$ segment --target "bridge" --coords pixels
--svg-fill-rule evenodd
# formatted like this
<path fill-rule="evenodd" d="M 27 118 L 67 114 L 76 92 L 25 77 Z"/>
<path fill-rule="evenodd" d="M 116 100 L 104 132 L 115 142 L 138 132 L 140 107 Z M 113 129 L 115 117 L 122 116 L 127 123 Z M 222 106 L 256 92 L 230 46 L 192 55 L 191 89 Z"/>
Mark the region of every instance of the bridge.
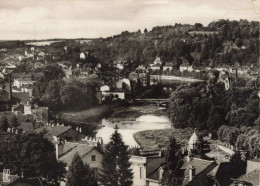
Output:
<path fill-rule="evenodd" d="M 134 99 L 134 101 L 141 102 L 148 102 L 155 103 L 159 106 L 167 105 L 165 106 L 167 106 L 169 102 L 169 99 L 161 99 L 149 98 L 146 98 L 142 99 Z"/>

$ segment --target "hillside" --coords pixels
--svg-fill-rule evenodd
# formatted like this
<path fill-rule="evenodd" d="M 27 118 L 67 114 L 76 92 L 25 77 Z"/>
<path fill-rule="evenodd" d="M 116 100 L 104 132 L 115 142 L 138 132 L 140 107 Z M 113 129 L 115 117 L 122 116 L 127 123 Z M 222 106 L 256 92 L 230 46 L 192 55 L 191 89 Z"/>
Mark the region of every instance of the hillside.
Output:
<path fill-rule="evenodd" d="M 216 22 L 211 22 L 208 26 L 204 27 L 202 24 L 188 25 L 176 24 L 173 26 L 169 26 L 155 27 L 150 31 L 145 30 L 143 33 L 139 30 L 131 33 L 127 31 L 121 33 L 121 34 L 106 38 L 105 39 L 101 38 L 83 46 L 80 49 L 89 50 L 92 55 L 96 56 L 102 63 L 112 61 L 128 61 L 134 63 L 136 66 L 140 64 L 148 64 L 154 60 L 156 56 L 160 56 L 164 62 L 170 62 L 174 60 L 183 59 L 188 60 L 189 63 L 199 66 L 205 66 L 212 65 L 216 66 L 221 65 L 234 65 L 235 63 L 241 65 L 257 65 L 259 49 L 259 22 L 253 21 L 249 22 L 246 20 L 234 21 L 224 20 L 220 20 Z"/>

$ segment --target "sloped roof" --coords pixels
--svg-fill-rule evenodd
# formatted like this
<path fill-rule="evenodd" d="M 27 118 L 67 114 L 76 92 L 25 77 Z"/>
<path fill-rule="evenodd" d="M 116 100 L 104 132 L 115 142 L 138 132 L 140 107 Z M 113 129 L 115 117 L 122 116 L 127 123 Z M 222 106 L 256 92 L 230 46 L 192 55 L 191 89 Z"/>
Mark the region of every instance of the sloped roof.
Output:
<path fill-rule="evenodd" d="M 165 158 L 163 157 L 147 157 L 146 168 L 146 177 L 149 179 L 155 180 L 159 180 L 159 169 L 164 162 L 165 162 Z"/>
<path fill-rule="evenodd" d="M 192 145 L 196 144 L 199 140 L 198 136 L 196 132 L 195 130 L 189 140 L 188 144 L 191 145 Z"/>
<path fill-rule="evenodd" d="M 255 170 L 253 171 L 248 173 L 244 175 L 243 175 L 236 180 L 249 183 L 253 184 L 251 185 L 253 186 L 258 186 L 260 182 L 260 170 Z"/>
<path fill-rule="evenodd" d="M 95 148 L 95 146 L 87 145 L 89 144 L 79 143 L 66 143 L 65 142 L 64 147 L 67 151 L 59 158 L 59 160 L 64 162 L 68 164 L 67 165 L 68 167 L 71 163 L 75 154 L 78 153 L 81 158 L 88 154 L 89 152 Z M 66 146 L 67 144 L 67 148 Z"/>
<path fill-rule="evenodd" d="M 51 128 L 50 133 L 52 136 L 57 136 L 57 137 L 64 133 L 65 132 L 71 129 L 70 127 L 64 126 L 58 125 L 60 126 L 55 126 Z"/>
<path fill-rule="evenodd" d="M 29 102 L 30 101 L 30 97 L 29 92 L 14 92 L 13 91 L 12 96 L 15 100 L 16 101 L 23 102 L 26 103 L 24 102 Z"/>
<path fill-rule="evenodd" d="M 30 74 L 26 73 L 12 73 L 11 77 L 14 78 L 29 78 L 33 75 L 29 73 Z"/>
<path fill-rule="evenodd" d="M 223 162 L 218 165 L 207 174 L 207 175 L 215 180 L 220 184 L 218 185 L 230 185 L 232 182 L 231 178 L 236 178 L 245 173 L 245 168 L 244 168 L 241 166 L 237 165 L 233 165 L 229 162 Z"/>
<path fill-rule="evenodd" d="M 213 164 L 214 164 L 214 161 L 211 161 L 198 158 L 193 158 L 189 161 L 188 162 L 187 158 L 188 157 L 184 158 L 184 163 L 181 168 L 181 169 L 185 169 L 184 176 L 183 185 L 185 185 L 189 183 L 189 167 L 192 166 L 195 168 L 195 176 L 196 176 L 202 172 L 208 167 Z"/>

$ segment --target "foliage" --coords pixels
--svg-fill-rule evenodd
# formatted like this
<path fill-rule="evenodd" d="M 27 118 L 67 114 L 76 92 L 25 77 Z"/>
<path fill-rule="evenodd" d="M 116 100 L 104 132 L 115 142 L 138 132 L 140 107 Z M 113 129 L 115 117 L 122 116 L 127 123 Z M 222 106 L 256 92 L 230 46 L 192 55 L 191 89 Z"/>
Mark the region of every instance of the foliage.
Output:
<path fill-rule="evenodd" d="M 172 136 L 169 140 L 169 145 L 167 148 L 165 155 L 165 159 L 166 161 L 163 167 L 163 172 L 162 179 L 161 181 L 162 185 L 170 186 L 175 185 L 181 185 L 183 177 L 182 172 L 180 169 L 180 168 L 182 165 L 182 158 L 179 144 L 177 144 L 176 139 L 173 137 Z"/>
<path fill-rule="evenodd" d="M 204 27 L 199 23 L 192 25 L 184 24 L 186 25 L 179 24 L 164 26 L 159 26 L 155 27 L 149 32 L 145 28 L 143 35 L 140 31 L 129 33 L 131 32 L 122 32 L 121 34 L 103 39 L 98 39 L 85 46 L 102 63 L 107 63 L 109 58 L 110 61 L 117 61 L 121 59 L 126 59 L 130 58 L 129 62 L 135 65 L 142 64 L 146 64 L 151 63 L 157 55 L 164 61 L 172 61 L 177 57 L 181 57 L 189 59 L 190 64 L 196 61 L 201 65 L 209 66 L 211 63 L 216 66 L 225 64 L 232 65 L 237 62 L 241 65 L 253 64 L 257 66 L 257 61 L 259 49 L 259 22 L 255 21 L 249 22 L 245 20 L 235 21 L 223 20 L 219 20 L 210 23 L 208 26 Z M 198 34 L 190 35 L 189 32 L 195 30 L 204 32 L 209 31 L 215 31 L 216 33 L 210 35 L 204 34 Z"/>
<path fill-rule="evenodd" d="M 92 172 L 87 164 L 84 165 L 83 161 L 82 160 L 78 154 L 75 154 L 72 161 L 71 166 L 70 164 L 67 176 L 67 181 L 66 185 L 69 186 L 98 186 L 97 181 L 94 176 L 93 172 Z"/>
<path fill-rule="evenodd" d="M 10 169 L 12 174 L 16 174 L 21 175 L 23 169 L 24 174 L 28 177 L 43 176 L 41 177 L 47 178 L 51 181 L 56 182 L 64 177 L 65 172 L 66 172 L 64 163 L 59 162 L 56 160 L 55 151 L 54 145 L 46 139 L 44 138 L 42 134 L 28 134 L 24 135 L 15 135 L 11 136 L 5 140 L 0 142 L 0 160 L 3 164 L 1 165 L 1 169 L 5 167 Z"/>
<path fill-rule="evenodd" d="M 111 137 L 111 141 L 107 144 L 102 163 L 102 168 L 103 166 L 101 177 L 101 181 L 104 185 L 123 186 L 131 186 L 133 182 L 132 180 L 133 178 L 133 174 L 131 168 L 130 170 L 131 163 L 129 162 L 130 156 L 127 147 L 122 140 L 121 136 L 118 132 L 117 127 L 114 133 L 113 133 Z"/>
<path fill-rule="evenodd" d="M 215 79 L 211 79 L 207 82 L 195 83 L 188 85 L 182 85 L 178 87 L 175 92 L 170 95 L 170 99 L 168 111 L 169 116 L 175 127 L 180 128 L 191 127 L 201 129 L 206 129 L 213 130 L 218 129 L 221 125 L 226 125 L 238 127 L 243 126 L 252 126 L 258 124 L 257 119 L 259 115 L 259 111 L 258 107 L 259 101 L 257 94 L 257 90 L 251 88 L 245 87 L 232 87 L 228 90 L 224 90 L 224 87 L 222 83 L 218 83 Z"/>
<path fill-rule="evenodd" d="M 220 140 L 234 146 L 237 150 L 241 150 L 244 151 L 249 152 L 248 156 L 251 158 L 258 157 L 260 156 L 260 133 L 258 128 L 256 127 L 247 127 L 245 126 L 241 128 L 231 127 L 233 126 L 226 126 L 224 125 L 218 129 L 218 136 L 219 140 Z"/>
<path fill-rule="evenodd" d="M 0 125 L 0 130 L 3 131 L 7 131 L 9 125 L 8 120 L 4 115 L 2 118 L 1 116 Z"/>
<path fill-rule="evenodd" d="M 16 116 L 13 116 L 11 120 L 11 124 L 10 122 L 11 127 L 16 128 L 20 125 L 20 124 Z"/>

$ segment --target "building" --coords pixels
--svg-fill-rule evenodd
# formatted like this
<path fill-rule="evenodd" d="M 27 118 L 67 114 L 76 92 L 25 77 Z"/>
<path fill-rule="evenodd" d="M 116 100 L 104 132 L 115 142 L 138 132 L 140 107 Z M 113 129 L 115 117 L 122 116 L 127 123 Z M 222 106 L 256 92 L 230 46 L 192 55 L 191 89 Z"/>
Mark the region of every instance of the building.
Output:
<path fill-rule="evenodd" d="M 21 105 L 25 104 L 28 104 L 30 101 L 30 97 L 29 92 L 13 92 L 12 95 L 12 101 L 17 104 L 23 104 Z"/>
<path fill-rule="evenodd" d="M 256 169 L 253 171 L 248 173 L 241 176 L 237 179 L 232 179 L 234 180 L 233 185 L 236 186 L 259 186 L 260 184 L 260 169 Z"/>
<path fill-rule="evenodd" d="M 185 70 L 190 72 L 194 70 L 192 65 L 185 64 L 181 64 L 183 65 L 180 65 L 180 72 L 186 71 Z"/>
<path fill-rule="evenodd" d="M 116 84 L 116 87 L 119 89 L 123 89 L 129 91 L 131 91 L 131 84 L 129 79 L 123 78 L 124 79 L 120 79 Z"/>
<path fill-rule="evenodd" d="M 198 186 L 211 185 L 208 183 L 212 183 L 212 180 L 207 176 L 209 172 L 213 170 L 217 165 L 214 161 L 211 161 L 198 158 L 195 158 L 189 155 L 185 158 L 184 157 L 184 162 L 181 168 L 184 172 L 184 177 L 182 185 L 189 186 Z"/>
<path fill-rule="evenodd" d="M 89 167 L 95 171 L 95 175 L 98 176 L 98 174 L 100 171 L 102 167 L 101 163 L 103 158 L 102 152 L 95 146 L 93 145 L 91 145 L 87 142 L 66 142 L 58 149 L 63 151 L 58 154 L 62 154 L 61 155 L 59 158 L 59 160 L 64 162 L 67 163 L 67 167 L 69 167 L 72 161 L 75 154 L 78 153 L 84 163 L 89 165 Z"/>
<path fill-rule="evenodd" d="M 117 63 L 116 67 L 121 70 L 125 69 L 124 68 L 124 64 L 118 63 Z"/>
<path fill-rule="evenodd" d="M 115 99 L 117 97 L 122 100 L 125 99 L 125 92 L 121 90 L 117 89 L 119 90 L 111 91 L 102 91 L 102 97 L 104 97 L 112 94 L 113 96 L 114 94 Z"/>
<path fill-rule="evenodd" d="M 132 163 L 131 167 L 133 170 L 134 175 L 133 176 L 133 186 L 159 186 L 159 182 L 161 178 L 162 174 L 162 170 L 161 168 L 165 160 L 164 157 L 159 157 L 161 156 L 155 157 L 149 157 L 135 156 L 131 156 L 130 161 Z"/>
<path fill-rule="evenodd" d="M 22 88 L 20 87 L 28 85 L 32 85 L 37 81 L 34 81 L 30 78 L 18 78 L 20 79 L 15 79 L 13 83 L 13 86 L 15 86 L 19 88 Z"/>
<path fill-rule="evenodd" d="M 191 153 L 196 152 L 200 152 L 201 150 L 201 142 L 197 134 L 196 130 L 194 130 L 194 131 L 188 142 L 188 149 Z"/>
<path fill-rule="evenodd" d="M 257 169 L 258 170 L 260 170 L 260 158 L 255 159 L 247 160 L 247 166 L 246 173 L 249 173 Z"/>
<path fill-rule="evenodd" d="M 163 67 L 163 71 L 169 70 L 170 72 L 173 68 L 173 64 L 171 62 L 167 62 Z"/>
<path fill-rule="evenodd" d="M 104 85 L 100 87 L 100 91 L 102 92 L 105 91 L 110 91 L 110 87 L 108 85 Z"/>

